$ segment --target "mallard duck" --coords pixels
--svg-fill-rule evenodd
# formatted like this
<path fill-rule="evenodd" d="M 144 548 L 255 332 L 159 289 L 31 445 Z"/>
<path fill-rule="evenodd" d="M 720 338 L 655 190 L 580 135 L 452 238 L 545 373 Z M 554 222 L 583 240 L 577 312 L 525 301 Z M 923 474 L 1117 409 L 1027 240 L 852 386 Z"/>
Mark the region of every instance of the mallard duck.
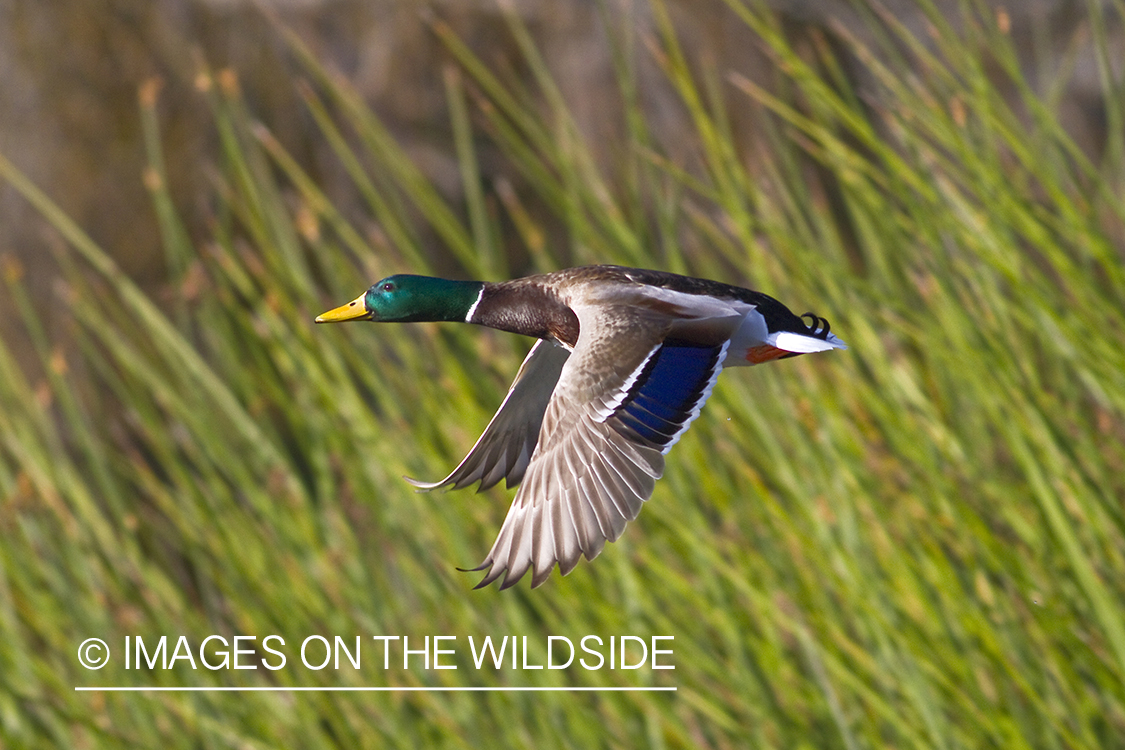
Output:
<path fill-rule="evenodd" d="M 315 318 L 317 323 L 365 320 L 387 322 L 461 321 L 537 338 L 494 417 L 463 461 L 446 478 L 430 483 L 406 479 L 421 490 L 479 484 L 480 491 L 505 480 L 509 488 L 520 485 L 493 547 L 476 571 L 486 571 L 477 589 L 504 577 L 500 589 L 511 587 L 531 569 L 533 589 L 545 583 L 557 562 L 564 576 L 573 570 L 581 555 L 592 561 L 637 516 L 664 470 L 664 457 L 699 414 L 722 369 L 846 347 L 824 319 L 810 313 L 798 316 L 767 294 L 714 281 L 649 270 L 597 264 L 501 282 L 459 281 L 412 275 L 394 275 L 377 282 L 356 299 Z"/>

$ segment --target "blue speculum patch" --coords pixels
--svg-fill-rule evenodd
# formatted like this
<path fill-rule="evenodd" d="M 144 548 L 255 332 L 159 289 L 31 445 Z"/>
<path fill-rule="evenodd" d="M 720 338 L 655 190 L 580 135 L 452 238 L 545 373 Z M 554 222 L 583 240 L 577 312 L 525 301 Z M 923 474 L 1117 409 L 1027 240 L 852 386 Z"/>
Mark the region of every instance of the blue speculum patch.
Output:
<path fill-rule="evenodd" d="M 722 347 L 680 346 L 665 344 L 650 360 L 638 378 L 629 396 L 614 415 L 626 425 L 634 430 L 644 439 L 660 447 L 670 443 L 690 416 L 710 380 Z"/>

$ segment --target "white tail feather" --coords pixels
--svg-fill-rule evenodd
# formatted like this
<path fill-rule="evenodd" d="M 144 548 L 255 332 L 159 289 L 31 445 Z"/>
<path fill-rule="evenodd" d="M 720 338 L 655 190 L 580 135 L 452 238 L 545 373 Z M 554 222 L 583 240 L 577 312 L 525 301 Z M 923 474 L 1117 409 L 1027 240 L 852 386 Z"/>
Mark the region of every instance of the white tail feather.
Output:
<path fill-rule="evenodd" d="M 847 345 L 831 332 L 824 339 L 804 334 L 785 331 L 770 334 L 767 338 L 767 343 L 779 349 L 796 353 L 807 353 L 825 351 L 832 349 L 847 349 Z"/>

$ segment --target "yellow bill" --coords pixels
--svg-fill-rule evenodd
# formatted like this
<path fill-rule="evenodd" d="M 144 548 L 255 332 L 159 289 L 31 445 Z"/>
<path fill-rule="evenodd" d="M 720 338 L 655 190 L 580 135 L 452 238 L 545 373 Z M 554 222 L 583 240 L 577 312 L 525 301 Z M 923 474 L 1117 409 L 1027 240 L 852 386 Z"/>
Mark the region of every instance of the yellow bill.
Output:
<path fill-rule="evenodd" d="M 366 292 L 354 300 L 346 304 L 328 311 L 316 317 L 315 323 L 324 323 L 343 322 L 357 320 L 369 320 L 373 316 L 366 308 L 364 300 Z"/>

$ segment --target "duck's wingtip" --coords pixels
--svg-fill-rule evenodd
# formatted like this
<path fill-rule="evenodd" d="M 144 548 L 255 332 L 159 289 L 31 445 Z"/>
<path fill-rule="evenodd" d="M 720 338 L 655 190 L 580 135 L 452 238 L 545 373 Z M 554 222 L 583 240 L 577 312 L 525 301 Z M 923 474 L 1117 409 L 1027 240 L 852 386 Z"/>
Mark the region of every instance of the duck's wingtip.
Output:
<path fill-rule="evenodd" d="M 470 568 L 455 567 L 460 572 L 466 573 L 479 572 L 491 567 L 492 563 L 491 558 L 488 558 L 476 567 Z"/>
<path fill-rule="evenodd" d="M 507 589 L 519 579 L 511 579 L 507 574 L 507 568 L 501 569 L 491 568 L 483 578 L 472 590 L 479 590 L 489 586 L 503 576 L 500 586 L 500 590 Z"/>
<path fill-rule="evenodd" d="M 553 564 L 544 571 L 533 573 L 531 588 L 536 589 L 543 585 L 550 577 L 555 566 Z"/>
<path fill-rule="evenodd" d="M 445 487 L 451 483 L 446 481 L 430 482 L 424 482 L 405 475 L 401 478 L 415 488 L 418 493 L 428 492 Z"/>
<path fill-rule="evenodd" d="M 510 571 L 505 571 L 503 582 L 500 585 L 499 590 L 503 591 L 513 587 L 523 579 L 523 575 L 515 576 L 510 575 Z"/>

